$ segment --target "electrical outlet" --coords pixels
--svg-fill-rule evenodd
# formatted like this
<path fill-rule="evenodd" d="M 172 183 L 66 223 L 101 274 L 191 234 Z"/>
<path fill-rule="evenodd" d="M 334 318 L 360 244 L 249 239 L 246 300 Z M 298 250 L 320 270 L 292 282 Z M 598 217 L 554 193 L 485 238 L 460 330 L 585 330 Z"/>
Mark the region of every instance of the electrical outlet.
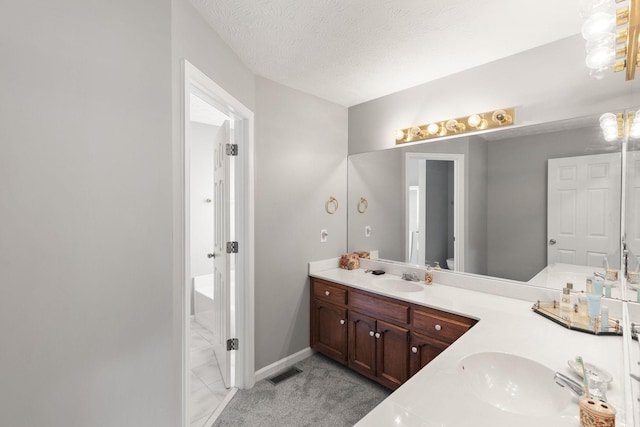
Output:
<path fill-rule="evenodd" d="M 366 227 L 365 225 L 365 237 L 370 237 L 371 235 L 372 230 L 371 226 L 367 225 Z"/>
<path fill-rule="evenodd" d="M 320 242 L 323 243 L 327 242 L 328 233 L 326 229 L 322 229 L 321 231 Z"/>

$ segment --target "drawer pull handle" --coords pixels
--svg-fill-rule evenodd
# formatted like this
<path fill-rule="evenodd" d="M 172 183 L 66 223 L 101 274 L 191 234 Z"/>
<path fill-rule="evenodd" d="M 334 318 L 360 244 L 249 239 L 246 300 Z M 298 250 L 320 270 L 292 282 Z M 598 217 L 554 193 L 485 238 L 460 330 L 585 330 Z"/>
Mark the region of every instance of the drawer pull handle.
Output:
<path fill-rule="evenodd" d="M 379 333 L 375 333 L 375 338 L 378 339 L 380 338 L 381 334 Z"/>
<path fill-rule="evenodd" d="M 437 324 L 435 326 L 435 330 L 440 331 L 442 329 L 441 325 Z"/>
<path fill-rule="evenodd" d="M 330 291 L 325 291 L 325 295 L 328 296 L 330 295 Z"/>
<path fill-rule="evenodd" d="M 374 335 L 374 331 L 370 331 L 369 334 L 372 338 Z"/>
<path fill-rule="evenodd" d="M 345 320 L 342 320 L 341 318 L 340 323 L 342 325 L 346 324 L 345 323 Z"/>
<path fill-rule="evenodd" d="M 418 348 L 414 346 L 411 349 L 412 353 L 416 354 L 418 352 Z"/>

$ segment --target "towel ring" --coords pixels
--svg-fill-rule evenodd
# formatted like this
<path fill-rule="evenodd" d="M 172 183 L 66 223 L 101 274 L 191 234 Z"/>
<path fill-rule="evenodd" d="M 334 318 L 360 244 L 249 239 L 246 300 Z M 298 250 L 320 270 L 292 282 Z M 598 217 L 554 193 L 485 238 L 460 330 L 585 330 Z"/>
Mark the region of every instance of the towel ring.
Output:
<path fill-rule="evenodd" d="M 368 202 L 366 198 L 362 197 L 361 197 L 359 202 L 358 203 L 357 208 L 359 213 L 365 213 L 368 208 Z"/>
<path fill-rule="evenodd" d="M 328 201 L 327 201 L 325 205 L 325 209 L 328 214 L 334 214 L 338 209 L 338 202 L 336 198 L 332 196 L 331 195 Z"/>

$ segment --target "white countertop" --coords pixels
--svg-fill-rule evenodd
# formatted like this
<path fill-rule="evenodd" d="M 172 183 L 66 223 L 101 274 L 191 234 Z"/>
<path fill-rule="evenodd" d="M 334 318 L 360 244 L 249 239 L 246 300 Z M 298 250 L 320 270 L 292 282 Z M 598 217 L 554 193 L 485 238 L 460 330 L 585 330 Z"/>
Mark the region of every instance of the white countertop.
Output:
<path fill-rule="evenodd" d="M 373 276 L 362 269 L 350 271 L 337 268 L 309 272 L 311 276 L 335 282 L 355 288 L 479 319 L 478 323 L 429 364 L 393 393 L 359 422 L 356 426 L 406 426 L 439 427 L 490 426 L 494 427 L 535 426 L 579 426 L 577 398 L 560 415 L 540 417 L 524 416 L 503 411 L 480 400 L 473 394 L 458 371 L 460 360 L 470 354 L 487 351 L 508 353 L 532 359 L 579 382 L 581 381 L 566 364 L 580 354 L 585 361 L 607 370 L 614 378 L 607 392 L 608 401 L 617 411 L 616 426 L 626 426 L 624 414 L 623 353 L 622 339 L 618 336 L 596 336 L 567 329 L 531 311 L 533 301 L 526 301 L 435 283 L 419 292 L 395 292 L 376 288 L 374 280 L 380 277 L 398 277 L 389 275 Z"/>

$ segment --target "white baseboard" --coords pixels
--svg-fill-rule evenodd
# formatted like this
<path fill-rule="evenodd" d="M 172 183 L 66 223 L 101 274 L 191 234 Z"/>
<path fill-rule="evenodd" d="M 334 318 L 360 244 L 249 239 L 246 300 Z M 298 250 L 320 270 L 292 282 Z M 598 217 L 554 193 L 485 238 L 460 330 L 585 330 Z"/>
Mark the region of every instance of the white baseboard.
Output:
<path fill-rule="evenodd" d="M 308 347 L 300 351 L 284 358 L 255 372 L 255 382 L 259 381 L 286 369 L 298 362 L 314 354 L 314 351 L 309 347 Z"/>

